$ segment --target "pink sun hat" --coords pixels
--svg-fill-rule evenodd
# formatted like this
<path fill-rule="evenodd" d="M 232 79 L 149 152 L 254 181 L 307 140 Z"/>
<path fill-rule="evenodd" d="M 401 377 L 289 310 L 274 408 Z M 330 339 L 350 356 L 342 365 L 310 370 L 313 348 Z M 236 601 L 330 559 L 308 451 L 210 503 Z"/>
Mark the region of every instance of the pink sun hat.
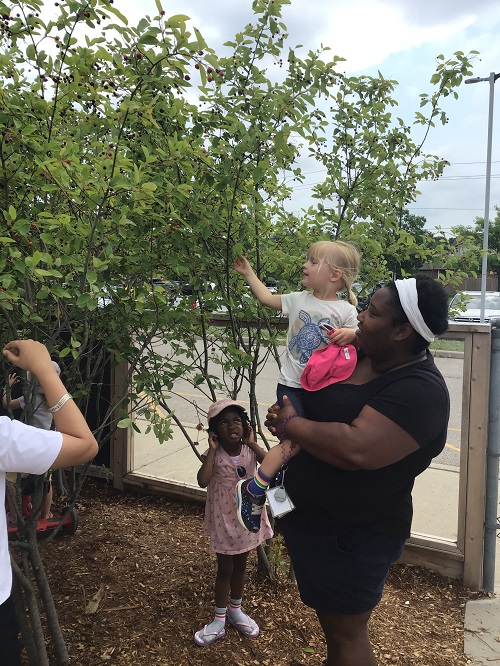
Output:
<path fill-rule="evenodd" d="M 208 423 L 225 409 L 232 406 L 240 409 L 245 412 L 243 405 L 232 399 L 226 398 L 213 403 L 209 408 L 207 415 Z"/>
<path fill-rule="evenodd" d="M 316 391 L 331 384 L 345 380 L 352 374 L 357 362 L 357 352 L 353 345 L 340 346 L 331 342 L 326 347 L 316 350 L 311 356 L 301 376 L 300 380 L 303 388 L 309 391 Z"/>

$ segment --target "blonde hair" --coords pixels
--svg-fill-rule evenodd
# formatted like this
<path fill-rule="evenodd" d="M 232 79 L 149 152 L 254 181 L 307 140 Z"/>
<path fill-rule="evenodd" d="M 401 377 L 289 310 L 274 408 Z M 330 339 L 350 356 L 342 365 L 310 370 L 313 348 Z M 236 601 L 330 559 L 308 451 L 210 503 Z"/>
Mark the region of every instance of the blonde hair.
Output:
<path fill-rule="evenodd" d="M 360 266 L 361 257 L 359 252 L 352 244 L 342 241 L 318 241 L 311 246 L 308 253 L 308 257 L 317 260 L 320 264 L 326 264 L 335 270 L 340 270 L 342 279 L 343 280 L 348 302 L 356 307 L 358 301 L 351 289 L 352 285 L 358 274 Z"/>

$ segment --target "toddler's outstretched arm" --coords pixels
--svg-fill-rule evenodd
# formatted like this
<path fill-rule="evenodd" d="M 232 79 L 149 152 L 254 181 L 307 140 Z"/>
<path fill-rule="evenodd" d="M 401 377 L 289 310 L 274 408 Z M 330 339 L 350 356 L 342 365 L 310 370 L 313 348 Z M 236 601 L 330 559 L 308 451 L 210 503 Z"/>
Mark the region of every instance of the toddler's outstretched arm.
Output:
<path fill-rule="evenodd" d="M 234 269 L 243 276 L 256 298 L 264 305 L 276 310 L 282 310 L 281 295 L 273 294 L 269 290 L 256 275 L 247 259 L 244 257 L 240 257 L 234 260 L 233 265 Z"/>

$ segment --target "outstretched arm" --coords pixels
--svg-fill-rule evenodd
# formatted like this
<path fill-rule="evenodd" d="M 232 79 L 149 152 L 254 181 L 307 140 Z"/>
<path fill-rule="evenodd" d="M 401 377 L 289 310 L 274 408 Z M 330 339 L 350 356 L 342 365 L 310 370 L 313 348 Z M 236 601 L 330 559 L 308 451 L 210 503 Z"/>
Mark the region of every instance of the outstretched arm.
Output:
<path fill-rule="evenodd" d="M 240 257 L 234 260 L 233 265 L 234 269 L 243 276 L 256 298 L 264 305 L 276 310 L 281 310 L 282 308 L 281 295 L 271 293 L 269 289 L 262 283 L 253 270 L 248 260 L 244 257 Z"/>
<path fill-rule="evenodd" d="M 61 408 L 53 413 L 55 427 L 63 435 L 63 442 L 59 454 L 51 466 L 57 468 L 78 465 L 93 459 L 98 451 L 98 445 L 83 416 L 72 399 L 65 401 Z M 55 406 L 67 392 L 52 363 L 49 353 L 43 344 L 33 340 L 17 340 L 8 343 L 3 350 L 3 354 L 10 363 L 33 373 L 39 382 L 49 406 Z"/>

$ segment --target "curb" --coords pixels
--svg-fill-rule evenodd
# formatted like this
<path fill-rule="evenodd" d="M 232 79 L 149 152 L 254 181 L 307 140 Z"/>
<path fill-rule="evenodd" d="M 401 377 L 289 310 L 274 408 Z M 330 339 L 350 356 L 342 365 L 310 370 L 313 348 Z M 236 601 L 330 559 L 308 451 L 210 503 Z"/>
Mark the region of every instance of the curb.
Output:
<path fill-rule="evenodd" d="M 464 357 L 464 352 L 457 351 L 437 350 L 433 350 L 431 349 L 430 351 L 433 356 L 437 357 L 448 358 L 452 358 L 463 359 Z"/>

